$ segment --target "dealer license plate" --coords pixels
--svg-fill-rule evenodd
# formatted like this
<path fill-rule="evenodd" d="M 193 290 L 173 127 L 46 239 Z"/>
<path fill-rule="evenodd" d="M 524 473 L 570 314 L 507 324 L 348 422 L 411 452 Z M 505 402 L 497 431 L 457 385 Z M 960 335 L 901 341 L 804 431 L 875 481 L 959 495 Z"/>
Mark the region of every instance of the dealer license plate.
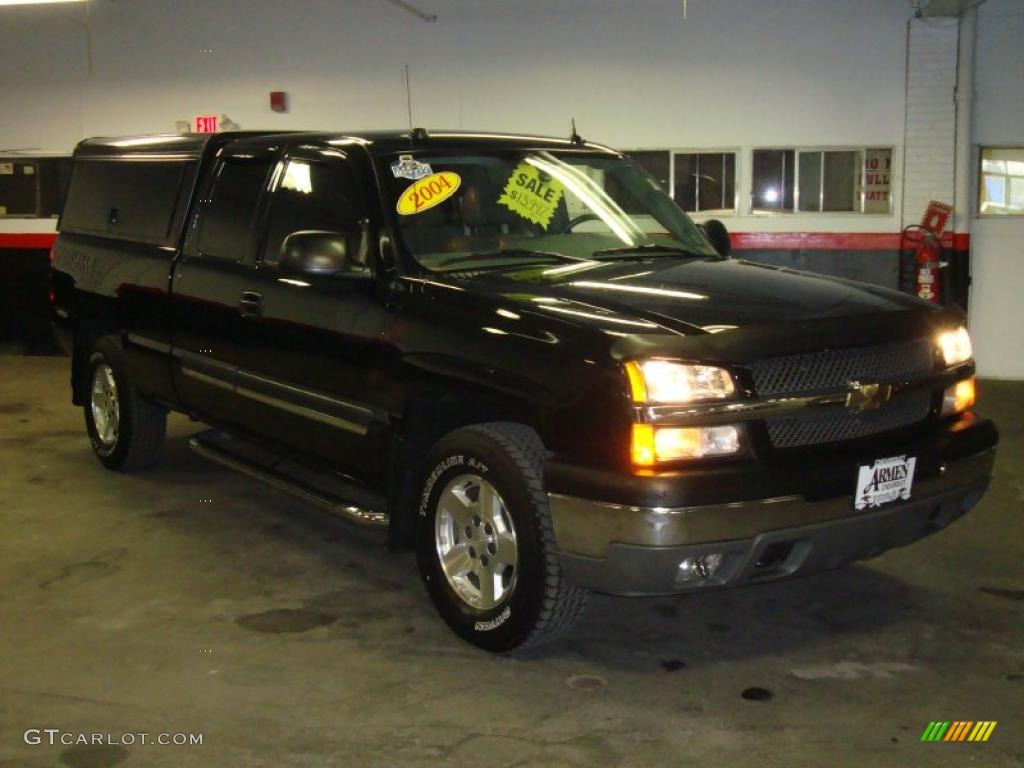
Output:
<path fill-rule="evenodd" d="M 855 498 L 855 510 L 875 508 L 899 500 L 906 500 L 910 498 L 916 461 L 916 457 L 907 457 L 906 455 L 876 460 L 872 465 L 859 466 Z"/>

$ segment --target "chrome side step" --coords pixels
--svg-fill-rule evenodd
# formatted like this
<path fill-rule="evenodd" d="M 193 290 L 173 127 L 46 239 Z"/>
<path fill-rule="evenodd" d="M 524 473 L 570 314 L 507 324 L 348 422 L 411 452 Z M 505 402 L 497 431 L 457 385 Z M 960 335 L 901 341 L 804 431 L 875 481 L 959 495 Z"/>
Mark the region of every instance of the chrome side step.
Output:
<path fill-rule="evenodd" d="M 376 510 L 385 508 L 385 501 L 383 497 L 333 474 L 310 469 L 293 460 L 216 430 L 207 430 L 191 437 L 188 442 L 189 448 L 198 455 L 245 474 L 337 516 L 361 526 L 371 527 L 388 526 L 388 514 Z"/>

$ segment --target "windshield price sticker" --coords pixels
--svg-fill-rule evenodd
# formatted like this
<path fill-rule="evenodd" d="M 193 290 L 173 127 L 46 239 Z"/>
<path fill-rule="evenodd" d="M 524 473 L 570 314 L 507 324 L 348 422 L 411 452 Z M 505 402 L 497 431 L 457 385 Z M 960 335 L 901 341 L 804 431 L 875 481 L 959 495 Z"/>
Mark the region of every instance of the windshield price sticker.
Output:
<path fill-rule="evenodd" d="M 461 177 L 456 173 L 448 171 L 434 174 L 417 181 L 404 190 L 397 202 L 396 209 L 400 215 L 410 215 L 417 214 L 434 207 L 448 199 L 457 191 L 461 184 Z"/>
<path fill-rule="evenodd" d="M 908 500 L 910 496 L 916 462 L 916 457 L 899 456 L 883 459 L 877 459 L 872 466 L 859 466 L 855 500 L 855 509 L 873 508 L 897 500 Z"/>
<path fill-rule="evenodd" d="M 410 154 L 401 154 L 397 162 L 393 163 L 390 167 L 395 178 L 404 178 L 415 181 L 430 176 L 433 172 L 429 164 L 417 161 Z"/>
<path fill-rule="evenodd" d="M 529 163 L 521 162 L 514 170 L 497 202 L 527 220 L 537 224 L 546 230 L 549 226 L 552 217 L 564 194 L 564 188 L 561 182 Z"/>

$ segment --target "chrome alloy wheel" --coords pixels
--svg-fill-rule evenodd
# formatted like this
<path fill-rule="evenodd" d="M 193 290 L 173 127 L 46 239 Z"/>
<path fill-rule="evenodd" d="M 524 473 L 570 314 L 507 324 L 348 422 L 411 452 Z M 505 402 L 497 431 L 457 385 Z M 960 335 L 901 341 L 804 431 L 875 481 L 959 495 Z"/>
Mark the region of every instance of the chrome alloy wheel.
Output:
<path fill-rule="evenodd" d="M 517 539 L 511 516 L 496 489 L 486 480 L 476 474 L 461 474 L 451 480 L 440 495 L 435 520 L 435 544 L 441 567 L 450 586 L 467 605 L 482 610 L 494 608 L 510 594 L 515 584 L 517 569 Z"/>
<path fill-rule="evenodd" d="M 111 367 L 104 362 L 96 367 L 92 381 L 90 407 L 97 436 L 104 447 L 109 448 L 116 444 L 118 432 L 120 416 L 117 387 Z"/>

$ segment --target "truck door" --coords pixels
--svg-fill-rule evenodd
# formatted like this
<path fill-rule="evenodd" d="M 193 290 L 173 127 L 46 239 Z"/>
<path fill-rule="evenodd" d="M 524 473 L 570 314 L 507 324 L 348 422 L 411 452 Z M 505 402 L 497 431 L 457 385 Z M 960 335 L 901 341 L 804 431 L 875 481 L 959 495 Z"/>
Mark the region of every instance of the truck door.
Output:
<path fill-rule="evenodd" d="M 246 320 L 245 343 L 241 348 L 240 400 L 248 422 L 277 441 L 290 445 L 296 452 L 318 456 L 358 478 L 373 482 L 382 470 L 387 443 L 388 415 L 378 404 L 384 401 L 382 328 L 384 309 L 378 284 L 367 263 L 374 213 L 379 207 L 368 203 L 372 181 L 368 157 L 360 147 L 351 152 L 306 146 L 290 150 L 281 158 L 272 178 L 263 236 L 257 250 L 257 265 L 250 289 L 261 298 L 260 316 Z M 283 242 L 295 232 L 336 232 L 344 237 L 354 269 L 338 274 L 302 274 L 279 264 Z"/>
<path fill-rule="evenodd" d="M 258 315 L 259 307 L 251 292 L 255 247 L 254 227 L 261 198 L 277 153 L 273 147 L 244 148 L 237 142 L 224 150 L 200 189 L 183 254 L 175 266 L 172 284 L 172 351 L 175 386 L 185 408 L 211 423 L 246 427 L 235 390 L 236 376 L 241 360 L 241 352 L 250 321 Z"/>

